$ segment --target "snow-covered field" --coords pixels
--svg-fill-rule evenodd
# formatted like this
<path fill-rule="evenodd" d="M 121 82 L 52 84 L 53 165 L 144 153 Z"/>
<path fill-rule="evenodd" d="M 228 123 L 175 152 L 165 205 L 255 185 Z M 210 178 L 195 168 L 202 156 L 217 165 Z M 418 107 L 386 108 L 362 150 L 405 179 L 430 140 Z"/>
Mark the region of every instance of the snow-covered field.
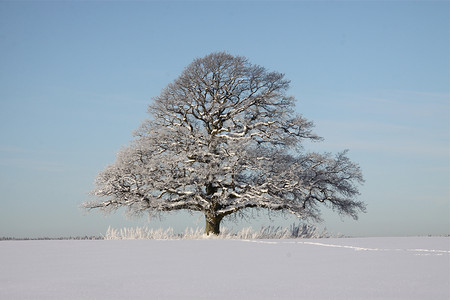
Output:
<path fill-rule="evenodd" d="M 0 299 L 435 299 L 450 299 L 450 238 L 440 237 L 404 238 L 359 238 L 319 239 L 255 240 L 225 240 L 217 239 L 195 240 L 116 240 L 84 241 L 0 241 Z"/>

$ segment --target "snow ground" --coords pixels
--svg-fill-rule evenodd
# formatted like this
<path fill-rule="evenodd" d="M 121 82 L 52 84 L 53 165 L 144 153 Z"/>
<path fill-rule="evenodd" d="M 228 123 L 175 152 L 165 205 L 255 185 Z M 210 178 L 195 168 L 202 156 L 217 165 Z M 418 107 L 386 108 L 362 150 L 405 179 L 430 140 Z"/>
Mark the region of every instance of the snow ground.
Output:
<path fill-rule="evenodd" d="M 0 241 L 0 299 L 435 299 L 450 299 L 450 238 L 446 237 L 370 238 L 259 240 L 145 240 L 79 241 Z"/>

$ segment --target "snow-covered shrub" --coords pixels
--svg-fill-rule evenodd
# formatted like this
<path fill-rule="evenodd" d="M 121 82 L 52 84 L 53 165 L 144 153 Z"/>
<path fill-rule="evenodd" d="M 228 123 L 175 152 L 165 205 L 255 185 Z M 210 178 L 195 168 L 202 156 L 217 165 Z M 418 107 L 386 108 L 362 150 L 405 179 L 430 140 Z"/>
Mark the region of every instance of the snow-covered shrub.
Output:
<path fill-rule="evenodd" d="M 116 229 L 109 227 L 104 237 L 107 240 L 130 239 L 215 239 L 279 239 L 302 238 L 327 238 L 331 236 L 324 230 L 320 231 L 314 226 L 306 224 L 293 224 L 289 227 L 273 226 L 262 226 L 259 231 L 257 231 L 250 227 L 244 228 L 237 232 L 234 232 L 227 228 L 222 228 L 220 235 L 206 235 L 203 228 L 186 228 L 183 234 L 175 234 L 173 228 L 161 229 L 163 228 L 155 229 L 149 228 L 145 226 L 141 227 Z"/>

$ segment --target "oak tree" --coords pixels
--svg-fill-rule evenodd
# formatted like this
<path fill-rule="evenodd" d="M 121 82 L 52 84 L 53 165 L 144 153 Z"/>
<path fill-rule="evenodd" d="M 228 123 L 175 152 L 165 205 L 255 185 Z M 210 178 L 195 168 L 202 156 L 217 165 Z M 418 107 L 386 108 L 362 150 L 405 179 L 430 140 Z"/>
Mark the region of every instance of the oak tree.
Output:
<path fill-rule="evenodd" d="M 295 112 L 295 98 L 286 94 L 290 84 L 281 73 L 268 71 L 263 67 L 252 64 L 245 58 L 220 52 L 196 59 L 188 65 L 179 77 L 167 86 L 148 108 L 150 116 L 135 133 L 135 138 L 129 146 L 118 153 L 117 160 L 98 175 L 93 192 L 94 200 L 82 204 L 87 209 L 99 209 L 109 212 L 125 206 L 130 214 L 148 213 L 154 215 L 170 211 L 185 210 L 203 212 L 206 221 L 205 232 L 219 234 L 221 221 L 228 216 L 242 217 L 249 209 L 264 209 L 282 214 L 293 214 L 302 219 L 320 220 L 320 205 L 327 205 L 339 213 L 356 218 L 358 213 L 365 211 L 364 203 L 355 199 L 363 179 L 359 166 L 348 159 L 346 151 L 333 155 L 305 151 L 302 145 L 305 140 L 321 140 L 312 130 L 313 123 Z"/>

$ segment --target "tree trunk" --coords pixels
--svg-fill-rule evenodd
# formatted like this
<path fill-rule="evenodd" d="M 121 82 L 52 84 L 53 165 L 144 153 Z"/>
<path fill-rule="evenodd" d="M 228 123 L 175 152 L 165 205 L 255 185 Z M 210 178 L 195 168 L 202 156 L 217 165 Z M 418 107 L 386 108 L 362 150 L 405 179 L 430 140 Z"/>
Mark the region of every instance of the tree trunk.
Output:
<path fill-rule="evenodd" d="M 223 218 L 222 216 L 212 216 L 208 214 L 205 214 L 205 234 L 210 235 L 211 233 L 217 235 L 219 235 L 220 231 L 220 223 Z"/>

